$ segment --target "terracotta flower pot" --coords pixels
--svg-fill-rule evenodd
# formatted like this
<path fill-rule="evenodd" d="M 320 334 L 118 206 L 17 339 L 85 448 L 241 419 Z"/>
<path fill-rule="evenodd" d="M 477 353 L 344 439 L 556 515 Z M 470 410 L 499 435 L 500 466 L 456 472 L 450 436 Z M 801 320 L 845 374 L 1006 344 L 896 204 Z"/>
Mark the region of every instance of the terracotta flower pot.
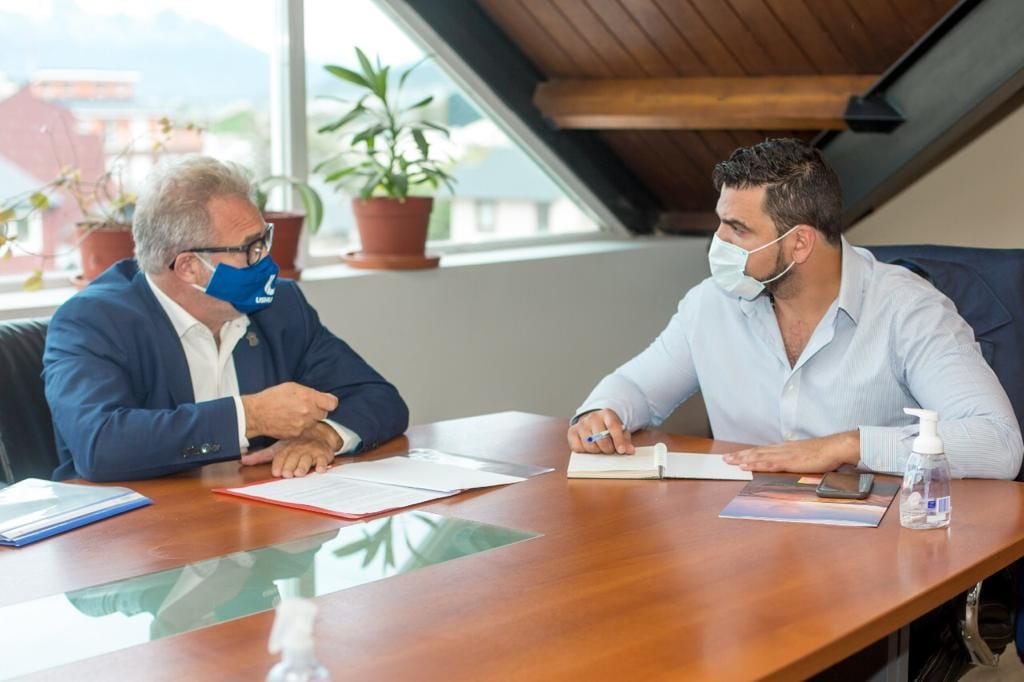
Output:
<path fill-rule="evenodd" d="M 84 284 L 89 283 L 117 261 L 134 256 L 135 245 L 130 225 L 115 223 L 78 223 L 75 228 L 75 237 L 80 249 L 83 272 L 78 280 Z"/>
<path fill-rule="evenodd" d="M 352 204 L 362 245 L 362 252 L 368 256 L 424 256 L 425 246 L 433 198 L 427 197 L 409 197 L 403 201 L 388 198 L 354 199 Z"/>
<path fill-rule="evenodd" d="M 267 212 L 263 215 L 265 222 L 274 224 L 274 234 L 271 255 L 279 267 L 281 277 L 299 280 L 302 271 L 296 267 L 296 261 L 301 233 L 304 221 L 304 214 L 280 212 Z"/>

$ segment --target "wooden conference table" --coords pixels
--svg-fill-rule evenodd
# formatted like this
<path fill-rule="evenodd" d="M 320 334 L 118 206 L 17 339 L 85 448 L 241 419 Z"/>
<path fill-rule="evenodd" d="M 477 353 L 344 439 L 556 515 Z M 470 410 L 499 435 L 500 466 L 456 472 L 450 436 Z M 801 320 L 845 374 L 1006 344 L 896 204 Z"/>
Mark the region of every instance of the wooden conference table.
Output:
<path fill-rule="evenodd" d="M 1024 485 L 998 481 L 958 481 L 953 484 L 954 516 L 949 531 L 902 530 L 894 506 L 877 529 L 717 519 L 718 512 L 742 489 L 744 482 L 566 480 L 565 420 L 519 413 L 502 413 L 420 426 L 370 456 L 386 455 L 412 447 L 433 447 L 470 455 L 556 467 L 556 471 L 504 488 L 465 494 L 421 507 L 434 513 L 542 533 L 541 537 L 319 597 L 318 656 L 337 680 L 650 679 L 723 680 L 804 678 L 885 636 L 1024 554 Z M 131 484 L 156 504 L 19 550 L 0 550 L 1 606 L 335 529 L 347 523 L 331 517 L 211 494 L 208 489 L 267 477 L 267 467 L 240 470 L 235 463 L 221 463 L 190 474 Z M 273 613 L 265 612 L 37 673 L 49 679 L 262 679 L 276 658 L 265 650 Z M 644 433 L 640 443 L 666 438 L 672 450 L 724 452 L 733 449 L 726 442 Z"/>

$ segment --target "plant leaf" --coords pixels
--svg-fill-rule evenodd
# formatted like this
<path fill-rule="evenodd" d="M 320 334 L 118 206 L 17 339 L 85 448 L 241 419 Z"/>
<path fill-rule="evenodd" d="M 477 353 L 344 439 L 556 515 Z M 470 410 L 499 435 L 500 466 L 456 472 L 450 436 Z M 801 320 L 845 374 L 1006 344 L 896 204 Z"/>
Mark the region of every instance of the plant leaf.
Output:
<path fill-rule="evenodd" d="M 421 130 L 417 129 L 412 129 L 412 135 L 421 154 L 424 160 L 429 159 L 429 148 L 430 146 Z"/>
<path fill-rule="evenodd" d="M 40 291 L 43 287 L 42 270 L 36 268 L 32 273 L 25 281 L 22 288 L 26 291 Z"/>
<path fill-rule="evenodd" d="M 429 128 L 438 131 L 445 135 L 445 137 L 449 137 L 450 134 L 448 129 L 444 126 L 427 121 L 420 121 L 410 127 L 415 128 Z"/>
<path fill-rule="evenodd" d="M 427 60 L 430 59 L 430 55 L 426 55 L 419 60 L 403 72 L 400 78 L 399 83 L 399 88 L 401 88 L 411 73 Z"/>
<path fill-rule="evenodd" d="M 367 89 L 374 90 L 369 82 L 361 75 L 347 68 L 336 65 L 325 65 L 324 69 L 338 78 Z"/>
<path fill-rule="evenodd" d="M 370 147 L 374 147 L 373 140 L 374 138 L 385 130 L 385 126 L 381 125 L 377 125 L 364 130 L 354 135 L 351 141 L 352 146 L 354 146 L 361 142 L 366 142 Z"/>
<path fill-rule="evenodd" d="M 50 205 L 49 198 L 41 192 L 34 192 L 30 197 L 30 202 L 35 209 L 40 210 L 46 210 Z"/>
<path fill-rule="evenodd" d="M 372 64 L 363 51 L 358 47 L 354 48 L 364 76 L 367 83 L 376 85 L 377 79 L 377 74 Z"/>
<path fill-rule="evenodd" d="M 323 133 L 332 132 L 348 124 L 366 112 L 366 108 L 362 106 L 361 100 L 354 108 L 335 121 L 324 125 L 317 129 L 317 133 Z"/>
<path fill-rule="evenodd" d="M 324 212 L 322 200 L 319 195 L 311 186 L 305 183 L 293 185 L 298 192 L 303 202 L 306 215 L 306 226 L 310 234 L 316 234 L 320 227 L 323 219 Z"/>
<path fill-rule="evenodd" d="M 405 199 L 408 195 L 409 181 L 408 176 L 403 174 L 396 174 L 391 178 L 394 194 L 399 198 Z"/>
<path fill-rule="evenodd" d="M 434 99 L 433 94 L 404 109 L 405 112 L 407 112 L 424 107 L 431 103 Z"/>

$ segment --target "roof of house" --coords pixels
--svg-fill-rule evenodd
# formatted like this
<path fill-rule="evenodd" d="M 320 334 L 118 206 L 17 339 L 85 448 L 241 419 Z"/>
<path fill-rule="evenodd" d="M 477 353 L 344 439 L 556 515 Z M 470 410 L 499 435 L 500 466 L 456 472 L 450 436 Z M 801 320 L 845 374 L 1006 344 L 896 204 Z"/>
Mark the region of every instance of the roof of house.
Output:
<path fill-rule="evenodd" d="M 45 185 L 45 181 L 35 177 L 4 156 L 0 154 L 0 205 L 5 205 L 8 198 L 30 192 Z"/>
<path fill-rule="evenodd" d="M 499 147 L 477 152 L 470 151 L 451 172 L 456 179 L 455 197 L 487 200 L 518 200 L 536 202 L 551 202 L 565 195 L 558 186 L 537 164 L 518 148 Z"/>

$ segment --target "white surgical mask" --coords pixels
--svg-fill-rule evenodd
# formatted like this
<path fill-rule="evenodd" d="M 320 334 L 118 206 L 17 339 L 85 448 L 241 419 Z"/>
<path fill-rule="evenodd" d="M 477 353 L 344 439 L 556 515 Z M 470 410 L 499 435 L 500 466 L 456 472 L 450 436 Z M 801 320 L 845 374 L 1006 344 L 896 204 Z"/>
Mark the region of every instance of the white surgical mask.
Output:
<path fill-rule="evenodd" d="M 755 249 L 748 251 L 736 245 L 721 240 L 716 233 L 713 238 L 708 256 L 712 279 L 725 292 L 751 301 L 765 289 L 764 285 L 779 279 L 793 267 L 795 260 L 781 272 L 768 280 L 760 281 L 746 274 L 745 270 L 749 255 L 765 248 L 783 239 L 797 228 L 793 227 L 781 236 Z"/>

